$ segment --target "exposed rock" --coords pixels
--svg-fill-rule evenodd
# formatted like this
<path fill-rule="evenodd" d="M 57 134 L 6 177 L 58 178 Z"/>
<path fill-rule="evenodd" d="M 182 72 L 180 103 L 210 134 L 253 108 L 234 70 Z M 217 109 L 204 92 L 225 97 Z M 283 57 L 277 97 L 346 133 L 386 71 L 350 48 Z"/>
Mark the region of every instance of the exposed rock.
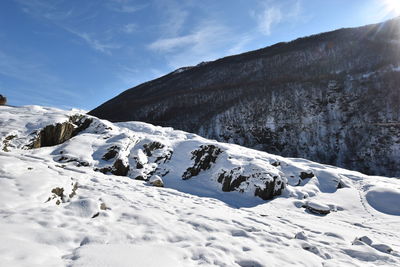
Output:
<path fill-rule="evenodd" d="M 272 162 L 271 165 L 277 167 L 281 165 L 282 164 L 278 161 L 274 161 L 276 162 Z"/>
<path fill-rule="evenodd" d="M 372 245 L 373 241 L 368 237 L 367 236 L 363 236 L 359 238 L 356 239 L 368 245 Z"/>
<path fill-rule="evenodd" d="M 78 188 L 78 184 L 76 181 L 73 185 L 73 187 L 71 193 L 69 194 L 69 198 L 73 198 L 76 194 L 76 192 Z"/>
<path fill-rule="evenodd" d="M 374 244 L 372 240 L 368 237 L 367 236 L 363 236 L 359 238 L 357 238 L 355 239 L 352 244 L 355 245 L 367 245 L 381 252 L 390 254 L 393 250 L 390 246 L 383 244 Z"/>
<path fill-rule="evenodd" d="M 102 159 L 107 161 L 116 157 L 117 156 L 119 151 L 120 151 L 120 147 L 117 146 L 113 146 L 109 148 L 108 149 L 107 153 L 103 155 Z"/>
<path fill-rule="evenodd" d="M 70 117 L 69 121 L 64 122 L 62 123 L 58 123 L 54 125 L 49 125 L 45 127 L 39 132 L 34 140 L 28 147 L 31 148 L 36 148 L 52 146 L 57 145 L 63 143 L 79 133 L 89 127 L 92 121 L 92 119 L 84 117 L 83 115 L 76 115 Z"/>
<path fill-rule="evenodd" d="M 257 188 L 255 192 L 255 196 L 257 196 L 265 200 L 267 200 L 271 199 L 275 196 L 280 195 L 282 194 L 282 190 L 285 188 L 285 184 L 282 181 L 280 177 L 276 176 L 274 176 L 273 179 L 273 181 L 265 183 L 265 189 Z"/>
<path fill-rule="evenodd" d="M 310 201 L 305 204 L 305 208 L 312 213 L 322 215 L 326 215 L 330 213 L 331 212 L 331 208 L 328 206 L 324 204 L 314 201 Z"/>
<path fill-rule="evenodd" d="M 223 170 L 218 176 L 217 182 L 222 183 L 222 191 L 226 192 L 239 191 L 237 192 L 253 191 L 254 196 L 257 196 L 265 200 L 271 199 L 275 196 L 280 195 L 285 187 L 285 179 L 279 176 L 273 176 L 269 173 L 262 169 L 252 168 L 251 172 L 247 174 L 243 167 L 237 167 L 229 171 Z"/>
<path fill-rule="evenodd" d="M 141 176 L 143 175 L 139 175 L 134 178 L 136 180 L 146 181 L 145 177 Z"/>
<path fill-rule="evenodd" d="M 10 145 L 10 141 L 17 137 L 16 135 L 10 135 L 6 137 L 5 137 L 3 141 L 3 148 L 2 148 L 4 152 L 9 152 L 10 150 L 8 149 Z"/>
<path fill-rule="evenodd" d="M 100 209 L 102 210 L 106 210 L 110 209 L 109 206 L 108 208 L 104 202 L 102 204 L 101 202 Z"/>
<path fill-rule="evenodd" d="M 155 150 L 164 148 L 165 146 L 159 142 L 155 141 L 148 144 L 145 144 L 143 145 L 144 149 L 144 151 L 148 157 L 152 156 L 152 152 Z"/>
<path fill-rule="evenodd" d="M 79 167 L 86 167 L 90 165 L 88 162 L 80 160 L 76 158 L 72 158 L 67 156 L 61 156 L 61 157 L 57 159 L 57 161 L 65 163 L 74 162 L 76 162 L 76 166 Z"/>
<path fill-rule="evenodd" d="M 100 168 L 94 168 L 94 171 L 98 171 L 104 174 L 110 173 L 112 171 L 112 167 L 110 166 L 106 167 Z"/>
<path fill-rule="evenodd" d="M 122 159 L 117 159 L 114 163 L 111 172 L 112 174 L 120 176 L 127 176 L 128 172 L 130 168 Z"/>
<path fill-rule="evenodd" d="M 194 158 L 194 165 L 186 170 L 182 176 L 183 179 L 185 180 L 198 175 L 202 170 L 206 170 L 210 168 L 213 162 L 214 164 L 219 154 L 222 153 L 222 150 L 214 145 L 203 145 L 198 149 L 192 152 L 192 161 Z"/>
<path fill-rule="evenodd" d="M 149 183 L 154 186 L 159 187 L 164 187 L 164 185 L 163 181 L 160 176 L 156 175 L 152 176 L 149 180 Z"/>
<path fill-rule="evenodd" d="M 314 174 L 311 172 L 302 172 L 300 173 L 300 177 L 303 181 L 305 179 L 314 177 Z"/>
<path fill-rule="evenodd" d="M 93 119 L 87 117 L 81 114 L 76 115 L 72 116 L 71 116 L 69 120 L 72 123 L 77 126 L 74 130 L 73 135 L 74 136 L 85 130 L 90 126 L 93 121 Z"/>
<path fill-rule="evenodd" d="M 42 129 L 39 133 L 37 137 L 33 142 L 31 145 L 31 148 L 37 148 L 57 145 L 62 143 L 70 139 L 71 138 L 75 128 L 73 124 L 69 122 L 66 122 L 62 123 L 58 123 L 54 125 L 49 125 Z"/>
<path fill-rule="evenodd" d="M 7 98 L 5 96 L 1 95 L 0 96 L 0 105 L 6 105 L 7 101 Z"/>
<path fill-rule="evenodd" d="M 152 143 L 146 144 L 143 145 L 144 153 L 145 153 L 147 157 L 152 157 L 152 156 L 156 158 L 154 162 L 159 163 L 165 163 L 169 160 L 171 159 L 173 153 L 172 149 L 161 143 L 156 141 L 153 141 Z"/>
<path fill-rule="evenodd" d="M 52 190 L 51 192 L 55 194 L 55 195 L 61 197 L 59 198 L 63 198 L 64 196 L 64 188 L 57 187 L 53 189 Z"/>
<path fill-rule="evenodd" d="M 389 253 L 393 252 L 393 250 L 390 246 L 383 244 L 372 244 L 372 247 L 381 252 L 391 254 Z"/>
<path fill-rule="evenodd" d="M 60 187 L 56 187 L 51 190 L 52 196 L 49 197 L 46 202 L 48 202 L 54 199 L 58 199 L 56 201 L 56 205 L 58 205 L 65 202 L 64 188 Z"/>

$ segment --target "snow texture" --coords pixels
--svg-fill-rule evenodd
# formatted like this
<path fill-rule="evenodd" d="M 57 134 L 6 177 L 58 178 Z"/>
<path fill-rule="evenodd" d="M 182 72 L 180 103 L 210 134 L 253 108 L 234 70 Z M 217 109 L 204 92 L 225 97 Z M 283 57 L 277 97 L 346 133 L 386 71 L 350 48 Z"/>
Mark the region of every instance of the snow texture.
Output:
<path fill-rule="evenodd" d="M 400 266 L 399 201 L 400 179 L 364 175 L 360 173 L 301 159 L 286 158 L 229 144 L 220 143 L 202 138 L 196 135 L 139 122 L 114 124 L 94 118 L 90 126 L 69 140 L 56 146 L 28 149 L 26 145 L 34 139 L 37 131 L 48 125 L 68 121 L 69 117 L 79 112 L 32 106 L 18 108 L 0 107 L 0 146 L 8 150 L 0 149 L 0 237 L 0 266 L 268 266 Z M 208 145 L 214 145 L 222 150 L 217 158 L 195 176 L 184 180 L 182 174 L 195 163 L 192 152 Z M 233 170 L 251 178 L 245 179 L 233 192 L 223 192 L 217 176 L 224 170 Z M 254 195 L 255 188 L 266 186 L 266 181 L 273 181 L 276 176 L 285 185 L 280 195 L 266 201 Z M 319 208 L 330 209 L 330 214 L 320 215 L 311 213 L 304 207 L 307 203 Z M 121 166 L 130 165 L 126 176 L 113 175 L 119 158 Z M 152 186 L 148 181 L 163 180 L 164 188 Z M 134 180 L 141 175 L 144 181 Z"/>

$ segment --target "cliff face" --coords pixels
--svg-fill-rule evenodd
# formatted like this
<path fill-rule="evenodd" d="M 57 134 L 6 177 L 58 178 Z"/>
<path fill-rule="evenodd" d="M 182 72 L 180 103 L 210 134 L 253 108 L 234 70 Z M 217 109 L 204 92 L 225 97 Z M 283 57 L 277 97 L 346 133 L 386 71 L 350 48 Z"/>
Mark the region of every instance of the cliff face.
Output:
<path fill-rule="evenodd" d="M 290 157 L 300 157 L 356 170 L 369 174 L 400 176 L 400 18 L 385 23 L 350 29 L 344 29 L 300 39 L 287 43 L 281 43 L 262 49 L 179 70 L 126 91 L 90 112 L 94 116 L 114 121 L 124 121 L 137 120 L 197 133 L 221 141 L 230 142 Z"/>

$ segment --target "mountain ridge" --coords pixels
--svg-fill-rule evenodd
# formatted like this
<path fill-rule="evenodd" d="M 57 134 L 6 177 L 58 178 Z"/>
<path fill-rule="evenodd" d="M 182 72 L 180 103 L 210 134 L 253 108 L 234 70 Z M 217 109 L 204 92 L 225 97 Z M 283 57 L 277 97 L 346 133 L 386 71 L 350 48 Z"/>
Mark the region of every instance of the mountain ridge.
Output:
<path fill-rule="evenodd" d="M 400 47 L 400 19 L 396 18 L 387 22 L 355 28 L 346 28 L 301 38 L 287 43 L 280 43 L 261 49 L 223 58 L 195 67 L 189 67 L 178 73 L 172 72 L 164 76 L 129 89 L 88 113 L 111 121 L 124 121 L 137 120 L 197 133 L 205 137 L 238 144 L 286 156 L 306 158 L 361 171 L 370 174 L 380 174 L 390 176 L 400 175 L 396 156 L 400 157 L 400 137 L 396 132 L 400 125 L 382 126 L 378 127 L 377 123 L 400 122 L 399 92 L 400 76 L 397 70 L 400 65 L 399 51 Z M 386 140 L 379 151 L 374 148 L 379 140 Z M 360 140 L 351 140 L 351 137 L 362 135 Z M 373 142 L 366 140 L 372 135 Z"/>

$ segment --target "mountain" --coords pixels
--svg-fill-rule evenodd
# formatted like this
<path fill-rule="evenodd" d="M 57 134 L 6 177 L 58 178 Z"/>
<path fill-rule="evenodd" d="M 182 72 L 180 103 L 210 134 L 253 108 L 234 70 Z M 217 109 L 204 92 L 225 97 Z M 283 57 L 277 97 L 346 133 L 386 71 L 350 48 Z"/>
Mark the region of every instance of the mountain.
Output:
<path fill-rule="evenodd" d="M 142 121 L 163 126 L 169 126 L 220 141 L 233 143 L 288 157 L 300 157 L 363 172 L 388 176 L 400 176 L 400 87 L 400 17 L 383 23 L 356 28 L 342 29 L 295 40 L 288 43 L 281 43 L 258 50 L 180 69 L 162 77 L 137 86 L 126 91 L 94 109 L 89 114 L 115 122 L 128 121 Z"/>
<path fill-rule="evenodd" d="M 78 110 L 67 111 L 37 106 L 14 107 L 0 106 L 0 237 L 1 266 L 233 266 L 400 266 L 400 235 L 398 228 L 400 221 L 400 179 L 371 176 L 302 159 L 289 159 L 259 151 L 206 139 L 197 135 L 140 122 L 113 123 L 87 115 Z"/>

